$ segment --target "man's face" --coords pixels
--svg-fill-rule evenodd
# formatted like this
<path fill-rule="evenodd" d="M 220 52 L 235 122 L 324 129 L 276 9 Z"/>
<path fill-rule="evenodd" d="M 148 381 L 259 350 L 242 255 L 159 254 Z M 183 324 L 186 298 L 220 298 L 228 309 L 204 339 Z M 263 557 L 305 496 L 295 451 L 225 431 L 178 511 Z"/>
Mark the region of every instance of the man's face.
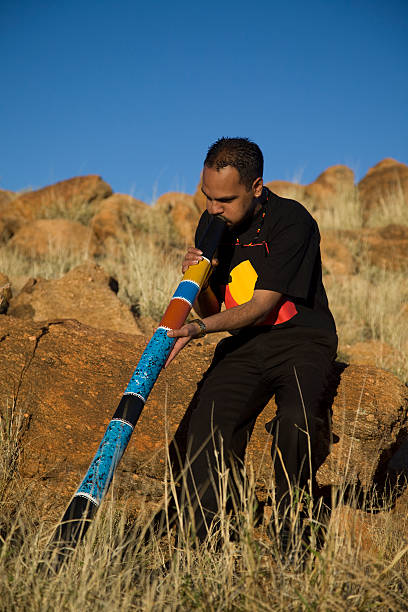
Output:
<path fill-rule="evenodd" d="M 261 178 L 256 179 L 249 192 L 244 184 L 240 182 L 240 177 L 237 169 L 231 166 L 227 166 L 219 170 L 205 166 L 203 170 L 202 191 L 207 199 L 207 210 L 209 214 L 222 217 L 230 227 L 237 225 L 254 214 L 260 206 L 255 199 L 261 195 L 263 183 Z"/>

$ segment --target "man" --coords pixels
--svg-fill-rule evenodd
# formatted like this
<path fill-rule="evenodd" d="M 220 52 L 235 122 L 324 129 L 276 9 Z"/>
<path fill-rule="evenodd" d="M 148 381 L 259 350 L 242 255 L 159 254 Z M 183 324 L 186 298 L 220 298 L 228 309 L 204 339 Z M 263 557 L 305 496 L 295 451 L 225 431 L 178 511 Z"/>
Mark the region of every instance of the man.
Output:
<path fill-rule="evenodd" d="M 285 523 L 293 505 L 295 492 L 310 493 L 316 468 L 313 453 L 319 434 L 319 416 L 322 398 L 336 353 L 337 341 L 335 325 L 323 287 L 319 244 L 320 238 L 316 222 L 300 203 L 277 196 L 263 186 L 263 157 L 258 145 L 244 138 L 221 138 L 210 147 L 204 163 L 202 189 L 207 201 L 207 208 L 199 222 L 196 238 L 201 236 L 214 216 L 222 216 L 227 226 L 208 285 L 200 293 L 193 307 L 201 318 L 167 333 L 177 339 L 169 358 L 168 364 L 188 342 L 207 333 L 229 331 L 232 335 L 218 343 L 212 363 L 199 385 L 195 405 L 188 423 L 188 451 L 186 461 L 185 491 L 193 508 L 193 526 L 197 537 L 203 542 L 219 509 L 219 493 L 217 489 L 221 460 L 229 472 L 229 489 L 231 498 L 236 505 L 240 487 L 238 475 L 256 418 L 274 394 L 278 413 L 269 428 L 273 436 L 272 455 L 274 462 L 278 515 Z M 196 247 L 189 247 L 182 266 L 183 272 L 200 261 L 202 253 Z"/>

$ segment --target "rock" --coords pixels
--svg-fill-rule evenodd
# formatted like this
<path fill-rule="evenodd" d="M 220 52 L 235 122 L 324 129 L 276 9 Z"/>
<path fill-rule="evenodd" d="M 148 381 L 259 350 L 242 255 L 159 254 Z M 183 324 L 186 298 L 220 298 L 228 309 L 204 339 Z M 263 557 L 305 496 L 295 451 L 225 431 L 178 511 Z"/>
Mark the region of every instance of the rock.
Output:
<path fill-rule="evenodd" d="M 346 166 L 342 165 L 335 165 L 325 170 L 316 180 L 305 187 L 305 200 L 313 202 L 313 207 L 317 209 L 323 209 L 331 207 L 337 203 L 341 203 L 346 198 L 353 198 L 355 193 L 354 176 L 354 172 Z"/>
<path fill-rule="evenodd" d="M 324 272 L 334 276 L 355 274 L 355 268 L 356 268 L 353 256 L 350 250 L 335 230 L 325 230 L 321 232 L 321 248 L 322 264 Z"/>
<path fill-rule="evenodd" d="M 370 340 L 363 342 L 359 342 L 349 345 L 343 345 L 341 348 L 343 353 L 347 355 L 348 360 L 352 363 L 363 365 L 364 364 L 389 369 L 403 356 L 394 348 L 386 343 L 376 340 Z"/>
<path fill-rule="evenodd" d="M 93 237 L 91 229 L 76 221 L 65 219 L 40 219 L 24 225 L 19 229 L 9 241 L 8 245 L 14 248 L 27 257 L 34 259 L 48 257 L 46 256 L 67 253 L 82 253 L 86 254 L 93 253 L 94 249 L 93 244 Z"/>
<path fill-rule="evenodd" d="M 105 199 L 101 202 L 96 213 L 92 219 L 90 224 L 96 238 L 97 244 L 97 254 L 118 254 L 120 244 L 126 244 L 131 237 L 136 237 L 144 228 L 145 216 L 149 213 L 150 208 L 147 204 L 128 195 L 116 193 Z"/>
<path fill-rule="evenodd" d="M 6 190 L 1 190 L 0 188 L 0 213 L 2 209 L 3 208 L 17 196 L 14 192 Z"/>
<path fill-rule="evenodd" d="M 357 230 L 337 230 L 336 234 L 340 240 L 355 244 L 359 253 L 363 255 L 370 264 L 383 269 L 388 270 L 397 271 L 406 270 L 408 265 L 408 227 L 400 225 L 393 224 L 380 228 L 368 228 L 364 227 Z M 323 231 L 323 235 L 327 232 Z"/>
<path fill-rule="evenodd" d="M 27 192 L 20 195 L 1 210 L 0 236 L 3 240 L 7 239 L 26 223 L 40 218 L 59 217 L 65 216 L 64 211 L 72 211 L 81 207 L 89 209 L 86 214 L 90 214 L 95 203 L 112 194 L 110 186 L 102 180 L 100 176 L 94 175 L 88 175 L 65 180 L 38 190 Z"/>
<path fill-rule="evenodd" d="M 408 206 L 408 165 L 399 162 L 391 158 L 386 158 L 368 170 L 366 175 L 358 184 L 358 191 L 364 218 L 366 222 L 373 210 L 389 205 L 393 199 L 397 200 L 401 206 Z"/>
<path fill-rule="evenodd" d="M 113 330 L 127 334 L 139 334 L 140 332 L 136 322 L 128 307 L 119 300 L 112 289 L 119 290 L 116 281 L 107 275 L 101 266 L 88 262 L 73 269 L 63 277 L 57 280 L 30 279 L 18 295 L 11 299 L 8 314 L 15 317 L 37 321 L 45 321 L 51 319 L 75 319 L 93 327 Z"/>
<path fill-rule="evenodd" d="M 158 198 L 153 208 L 154 212 L 158 212 L 167 216 L 170 220 L 175 230 L 179 237 L 176 242 L 184 241 L 185 245 L 190 245 L 194 244 L 194 240 L 195 232 L 200 215 L 194 202 L 194 197 L 187 194 L 174 192 L 170 192 L 164 194 Z"/>
<path fill-rule="evenodd" d="M 307 207 L 312 212 L 318 210 L 323 210 L 334 206 L 340 202 L 346 197 L 354 197 L 355 190 L 354 181 L 354 174 L 352 170 L 346 166 L 340 165 L 330 167 L 320 174 L 316 180 L 307 185 L 303 185 L 287 181 L 276 180 L 265 184 L 269 189 L 281 197 L 297 200 Z"/>
<path fill-rule="evenodd" d="M 332 485 L 341 486 L 347 483 L 359 484 L 367 491 L 374 482 L 380 482 L 385 478 L 384 470 L 390 458 L 402 442 L 401 438 L 406 439 L 408 395 L 406 386 L 390 373 L 371 366 L 351 365 L 344 370 L 333 406 L 332 431 L 335 442 L 328 457 L 318 471 L 318 482 L 323 486 Z"/>
<path fill-rule="evenodd" d="M 293 199 L 302 203 L 304 202 L 305 198 L 305 186 L 300 184 L 287 181 L 277 180 L 269 182 L 265 185 L 274 193 L 284 198 Z"/>
<path fill-rule="evenodd" d="M 58 517 L 82 479 L 145 346 L 145 339 L 89 327 L 76 321 L 60 321 L 36 323 L 2 315 L 0 319 L 0 393 L 3 398 L 15 398 L 16 409 L 26 414 L 29 426 L 25 434 L 20 471 L 26 485 L 31 487 L 37 499 L 44 498 L 54 517 Z M 402 440 L 407 418 L 407 389 L 395 376 L 377 369 L 364 366 L 349 366 L 343 373 L 337 372 L 341 379 L 333 407 L 333 433 L 337 437 L 330 456 L 319 469 L 319 480 L 322 485 L 359 481 L 366 486 L 370 485 L 388 456 Z M 116 498 L 136 508 L 159 500 L 163 493 L 163 480 L 166 476 L 166 434 L 171 440 L 181 420 L 202 373 L 210 363 L 212 350 L 204 346 L 189 345 L 169 368 L 161 373 L 144 409 L 127 450 L 118 468 L 114 489 Z M 248 462 L 252 466 L 261 498 L 271 481 L 270 437 L 263 426 L 274 414 L 274 405 L 271 401 L 258 419 L 248 450 Z"/>
<path fill-rule="evenodd" d="M 364 247 L 366 248 L 368 259 L 371 264 L 384 269 L 396 271 L 408 269 L 408 226 L 390 225 L 383 228 L 370 229 L 366 229 L 362 232 L 361 237 Z"/>
<path fill-rule="evenodd" d="M 11 285 L 8 276 L 0 272 L 0 315 L 7 311 L 12 294 L 11 289 Z"/>
<path fill-rule="evenodd" d="M 201 188 L 202 186 L 202 173 L 201 173 L 199 182 L 197 186 L 196 191 L 193 197 L 194 203 L 195 206 L 200 215 L 205 209 L 206 211 L 206 198 L 202 192 Z"/>

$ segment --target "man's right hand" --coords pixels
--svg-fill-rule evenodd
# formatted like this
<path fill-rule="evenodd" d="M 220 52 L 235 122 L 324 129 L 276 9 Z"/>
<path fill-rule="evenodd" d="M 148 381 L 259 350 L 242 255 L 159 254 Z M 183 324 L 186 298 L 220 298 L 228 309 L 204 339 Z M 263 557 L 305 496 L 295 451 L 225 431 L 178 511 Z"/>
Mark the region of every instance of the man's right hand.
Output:
<path fill-rule="evenodd" d="M 191 265 L 195 265 L 199 263 L 203 259 L 202 255 L 202 251 L 197 248 L 190 246 L 187 251 L 182 264 L 182 273 L 184 274 Z"/>
<path fill-rule="evenodd" d="M 188 268 L 192 265 L 196 265 L 203 259 L 202 255 L 202 251 L 196 247 L 190 246 L 187 251 L 182 264 L 182 273 L 184 274 Z M 215 267 L 219 264 L 218 259 L 213 258 L 211 262 L 212 267 Z"/>

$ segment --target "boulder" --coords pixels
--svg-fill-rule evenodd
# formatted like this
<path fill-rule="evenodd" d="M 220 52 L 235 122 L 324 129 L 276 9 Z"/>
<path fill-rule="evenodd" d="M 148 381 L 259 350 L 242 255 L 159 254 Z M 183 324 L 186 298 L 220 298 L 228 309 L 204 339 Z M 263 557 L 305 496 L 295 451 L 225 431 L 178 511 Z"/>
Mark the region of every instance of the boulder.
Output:
<path fill-rule="evenodd" d="M 14 399 L 16 409 L 25 415 L 27 426 L 24 436 L 20 472 L 27 487 L 31 487 L 38 500 L 42 499 L 54 518 L 58 517 L 84 475 L 143 350 L 147 341 L 143 338 L 89 327 L 77 321 L 57 321 L 38 323 L 1 315 L 0 320 L 0 397 Z M 322 485 L 341 484 L 345 482 L 359 482 L 368 487 L 384 468 L 385 460 L 402 441 L 407 421 L 407 388 L 392 374 L 367 366 L 349 366 L 344 370 L 339 364 L 330 394 L 337 393 L 333 406 L 333 432 L 335 441 L 330 455 L 319 469 L 319 480 Z M 179 358 L 160 374 L 138 423 L 127 450 L 118 468 L 114 489 L 116 498 L 135 508 L 160 500 L 165 485 L 167 439 L 171 440 L 184 414 L 197 382 L 211 361 L 212 349 L 191 344 L 181 353 Z M 255 475 L 258 492 L 262 498 L 271 482 L 270 437 L 264 426 L 274 415 L 275 408 L 272 400 L 258 419 L 248 450 L 248 462 Z M 181 448 L 183 440 L 179 431 Z"/>
<path fill-rule="evenodd" d="M 112 188 L 97 175 L 87 175 L 73 178 L 59 182 L 41 189 L 24 193 L 15 198 L 2 209 L 0 217 L 0 238 L 7 239 L 25 224 L 39 218 L 64 217 L 68 214 L 73 215 L 73 209 L 88 208 L 87 216 L 92 211 L 94 204 L 112 194 Z"/>
<path fill-rule="evenodd" d="M 202 173 L 201 173 L 199 182 L 196 189 L 194 196 L 193 195 L 194 204 L 196 208 L 200 215 L 205 209 L 206 211 L 206 198 L 202 192 L 201 188 L 202 186 Z"/>
<path fill-rule="evenodd" d="M 59 254 L 80 253 L 86 254 L 93 253 L 94 249 L 93 244 L 93 235 L 91 229 L 76 221 L 65 219 L 40 219 L 26 224 L 16 231 L 13 237 L 9 240 L 8 245 L 14 248 L 27 257 L 36 259 Z"/>
<path fill-rule="evenodd" d="M 307 202 L 311 201 L 316 209 L 323 209 L 333 207 L 337 203 L 340 205 L 345 198 L 353 198 L 355 193 L 354 172 L 346 166 L 342 165 L 335 165 L 325 170 L 316 180 L 305 187 L 305 197 Z"/>
<path fill-rule="evenodd" d="M 349 362 L 362 365 L 362 364 L 380 367 L 387 369 L 391 368 L 397 362 L 401 360 L 402 356 L 399 351 L 386 343 L 378 340 L 369 340 L 364 342 L 359 342 L 349 345 L 343 345 L 341 348 L 343 353 L 345 353 Z"/>
<path fill-rule="evenodd" d="M 12 294 L 11 289 L 11 285 L 8 276 L 0 272 L 0 315 L 7 311 Z"/>
<path fill-rule="evenodd" d="M 297 183 L 293 183 L 288 181 L 279 180 L 276 180 L 266 183 L 266 186 L 274 193 L 284 198 L 293 199 L 299 202 L 304 203 L 305 197 L 305 186 Z"/>
<path fill-rule="evenodd" d="M 179 237 L 176 241 L 178 243 L 182 241 L 187 245 L 194 244 L 194 240 L 195 232 L 200 215 L 194 202 L 194 197 L 187 194 L 175 192 L 170 192 L 162 195 L 158 198 L 153 208 L 155 213 L 163 214 L 167 216 Z"/>
<path fill-rule="evenodd" d="M 95 236 L 97 254 L 118 254 L 120 244 L 126 244 L 130 237 L 134 237 L 144 230 L 144 224 L 150 208 L 147 204 L 129 195 L 116 193 L 101 202 L 90 224 Z"/>
<path fill-rule="evenodd" d="M 378 229 L 366 230 L 364 237 L 364 242 L 367 249 L 368 258 L 372 265 L 382 268 L 395 271 L 404 270 L 408 269 L 408 227 L 394 224 Z"/>
<path fill-rule="evenodd" d="M 386 158 L 368 170 L 366 175 L 358 184 L 358 192 L 363 214 L 364 220 L 367 220 L 373 210 L 389 205 L 393 199 L 400 203 L 401 206 L 408 206 L 408 165 L 399 162 L 391 158 Z"/>
<path fill-rule="evenodd" d="M 317 479 L 321 486 L 334 485 L 340 487 L 348 483 L 357 485 L 368 491 L 375 482 L 380 484 L 384 481 L 387 464 L 399 446 L 407 439 L 408 409 L 408 395 L 406 386 L 392 374 L 372 366 L 350 365 L 341 373 L 341 380 L 333 406 L 332 423 L 333 442 L 330 454 L 318 470 Z"/>
<path fill-rule="evenodd" d="M 355 190 L 354 179 L 354 174 L 352 170 L 346 166 L 342 165 L 335 165 L 327 169 L 318 176 L 316 180 L 307 185 L 286 181 L 276 180 L 266 183 L 266 186 L 273 192 L 282 197 L 297 200 L 307 207 L 311 212 L 331 208 L 341 203 L 345 197 L 354 197 Z"/>
<path fill-rule="evenodd" d="M 0 189 L 0 213 L 2 209 L 3 208 L 17 196 L 14 192 Z"/>
<path fill-rule="evenodd" d="M 345 275 L 349 275 L 354 273 L 356 268 L 353 256 L 345 241 L 340 238 L 337 231 L 333 230 L 325 230 L 321 232 L 321 248 L 322 264 L 324 272 L 334 276 Z"/>
<path fill-rule="evenodd" d="M 103 268 L 91 262 L 87 262 L 73 269 L 63 277 L 56 280 L 30 279 L 17 296 L 11 299 L 8 313 L 14 317 L 39 321 L 54 319 L 75 319 L 93 327 L 107 329 L 128 334 L 140 334 L 139 328 L 129 308 L 120 301 L 112 289 L 118 290 L 117 282 L 106 274 Z"/>
<path fill-rule="evenodd" d="M 376 228 L 368 228 L 364 227 L 357 230 L 337 230 L 336 234 L 339 240 L 355 244 L 358 252 L 366 257 L 368 263 L 375 266 L 386 270 L 397 271 L 403 271 L 407 269 L 408 263 L 408 226 L 392 224 L 384 227 Z M 322 235 L 326 234 L 325 230 Z"/>

